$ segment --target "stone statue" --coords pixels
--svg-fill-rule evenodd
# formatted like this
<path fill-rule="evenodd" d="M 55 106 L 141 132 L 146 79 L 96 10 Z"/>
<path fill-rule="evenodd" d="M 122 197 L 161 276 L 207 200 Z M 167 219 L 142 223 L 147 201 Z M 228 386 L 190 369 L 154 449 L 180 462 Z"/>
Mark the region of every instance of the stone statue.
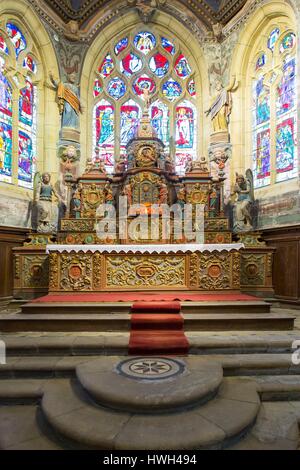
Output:
<path fill-rule="evenodd" d="M 151 106 L 151 101 L 150 92 L 148 88 L 144 88 L 143 91 L 142 97 L 145 102 L 144 110 L 144 114 L 147 114 L 149 112 L 150 104 Z"/>
<path fill-rule="evenodd" d="M 177 204 L 179 204 L 181 208 L 181 209 L 185 209 L 184 208 L 186 201 L 186 190 L 184 184 L 180 184 L 179 187 L 179 189 L 177 193 Z"/>
<path fill-rule="evenodd" d="M 133 205 L 132 204 L 133 199 L 132 188 L 130 183 L 128 183 L 124 186 L 123 191 L 123 196 L 127 197 L 127 201 L 129 206 Z"/>
<path fill-rule="evenodd" d="M 80 219 L 81 217 L 81 207 L 82 209 L 81 196 L 80 190 L 78 187 L 73 195 L 71 202 L 72 214 L 75 219 Z"/>
<path fill-rule="evenodd" d="M 221 81 L 216 80 L 215 84 L 216 94 L 213 99 L 210 108 L 206 111 L 206 115 L 210 116 L 212 123 L 214 132 L 228 132 L 229 119 L 232 109 L 232 93 L 238 89 L 239 83 L 236 83 L 236 78 L 234 77 L 231 83 L 227 87 L 223 87 Z"/>
<path fill-rule="evenodd" d="M 54 187 L 51 183 L 51 177 L 49 173 L 43 173 L 42 176 L 37 172 L 34 179 L 34 201 L 37 206 L 37 232 L 42 233 L 52 232 L 56 228 L 52 222 L 52 207 L 53 195 L 61 202 L 61 198 Z"/>
<path fill-rule="evenodd" d="M 159 204 L 168 204 L 168 188 L 166 184 L 165 183 L 161 183 L 159 187 Z"/>
<path fill-rule="evenodd" d="M 251 213 L 251 209 L 254 201 L 253 182 L 253 175 L 250 169 L 246 173 L 246 178 L 242 175 L 236 174 L 236 182 L 233 189 L 231 196 L 235 197 L 234 208 L 234 232 L 242 232 L 249 231 L 253 230 L 253 218 Z"/>
<path fill-rule="evenodd" d="M 61 124 L 62 128 L 66 128 L 79 129 L 79 115 L 82 111 L 78 86 L 76 84 L 76 73 L 71 73 L 68 77 L 68 82 L 66 83 L 56 81 L 50 72 L 50 80 L 54 87 L 57 91 L 57 96 L 60 114 L 62 115 L 62 122 Z"/>

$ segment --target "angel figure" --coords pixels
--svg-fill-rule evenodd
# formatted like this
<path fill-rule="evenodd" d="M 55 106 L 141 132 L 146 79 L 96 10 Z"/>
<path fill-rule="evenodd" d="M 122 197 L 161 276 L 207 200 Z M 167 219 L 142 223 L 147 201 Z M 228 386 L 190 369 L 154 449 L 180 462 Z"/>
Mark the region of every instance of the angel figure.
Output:
<path fill-rule="evenodd" d="M 210 108 L 205 112 L 207 116 L 210 116 L 212 123 L 214 132 L 228 132 L 229 119 L 232 109 L 232 92 L 236 91 L 239 86 L 239 82 L 236 82 L 236 77 L 234 76 L 232 81 L 227 87 L 223 87 L 223 86 L 220 80 L 216 80 L 215 85 L 216 94 L 212 100 Z"/>
<path fill-rule="evenodd" d="M 253 173 L 249 168 L 246 172 L 246 176 L 236 173 L 236 182 L 233 189 L 231 196 L 235 197 L 234 208 L 234 232 L 242 232 L 249 231 L 253 230 L 253 218 L 251 213 L 251 209 L 254 201 L 253 178 Z"/>
<path fill-rule="evenodd" d="M 63 202 L 61 198 L 54 187 L 51 183 L 51 177 L 49 173 L 44 173 L 41 175 L 38 171 L 34 178 L 34 201 L 37 206 L 37 231 L 40 233 L 45 233 L 53 231 L 55 228 L 52 222 L 52 209 L 53 195 L 59 202 Z"/>

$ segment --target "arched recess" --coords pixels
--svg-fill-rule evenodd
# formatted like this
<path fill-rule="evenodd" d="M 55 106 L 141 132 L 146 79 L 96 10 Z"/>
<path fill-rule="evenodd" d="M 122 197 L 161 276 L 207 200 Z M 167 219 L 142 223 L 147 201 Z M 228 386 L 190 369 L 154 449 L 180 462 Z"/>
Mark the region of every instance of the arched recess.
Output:
<path fill-rule="evenodd" d="M 38 103 L 36 117 L 37 128 L 36 133 L 36 169 L 41 172 L 46 171 L 50 172 L 55 180 L 58 171 L 56 146 L 59 133 L 59 114 L 53 90 L 47 84 L 50 71 L 55 75 L 59 77 L 59 70 L 56 56 L 47 32 L 37 15 L 25 0 L 9 0 L 0 3 L 0 31 L 9 49 L 9 54 L 5 65 L 8 78 L 13 88 L 13 101 L 18 103 L 20 90 L 24 86 L 21 67 L 27 51 L 29 51 L 37 65 L 37 74 L 32 76 L 32 81 L 37 90 Z M 18 178 L 16 174 L 16 167 L 18 163 L 17 139 L 14 138 L 13 158 L 14 174 L 12 184 L 0 183 L 0 193 L 21 198 L 25 200 L 33 198 L 29 189 L 18 186 Z M 13 61 L 14 54 L 14 47 L 7 33 L 6 26 L 8 22 L 14 23 L 21 31 L 26 38 L 27 48 L 21 52 L 17 61 Z M 15 114 L 13 129 L 16 134 L 18 126 L 18 116 Z M 20 84 L 14 77 L 21 77 Z"/>
<path fill-rule="evenodd" d="M 241 32 L 235 49 L 232 56 L 231 75 L 235 75 L 241 86 L 234 96 L 234 104 L 231 119 L 231 139 L 233 146 L 233 153 L 231 165 L 231 182 L 235 177 L 235 172 L 244 173 L 247 168 L 253 169 L 253 118 L 252 114 L 253 106 L 253 85 L 255 77 L 255 69 L 261 48 L 262 41 L 267 44 L 270 33 L 278 26 L 280 30 L 279 43 L 286 32 L 291 31 L 297 32 L 296 16 L 292 6 L 283 0 L 269 2 L 260 6 L 254 11 Z M 273 162 L 270 173 L 270 183 L 256 188 L 256 198 L 261 198 L 278 195 L 278 194 L 297 190 L 300 182 L 297 177 L 283 182 L 276 182 L 274 166 L 275 147 L 274 130 L 275 126 L 273 123 L 273 137 L 271 141 L 271 158 Z M 280 69 L 275 63 L 276 75 L 271 79 L 273 90 L 281 78 Z M 273 99 L 273 108 L 270 113 L 276 116 Z M 299 169 L 299 146 L 297 150 L 298 164 Z M 299 43 L 299 37 L 297 37 L 296 50 Z M 297 139 L 299 142 L 299 125 L 298 127 Z M 296 97 L 299 104 L 299 91 Z M 296 66 L 299 72 L 299 60 Z M 280 47 L 277 42 L 276 48 Z"/>
<path fill-rule="evenodd" d="M 104 57 L 122 37 L 145 30 L 167 37 L 178 45 L 188 60 L 193 70 L 193 77 L 196 83 L 197 91 L 197 98 L 191 98 L 185 88 L 183 96 L 178 100 L 178 104 L 185 99 L 189 99 L 193 102 L 198 114 L 197 127 L 197 155 L 204 155 L 207 151 L 209 136 L 209 121 L 203 118 L 203 110 L 207 109 L 209 101 L 208 68 L 201 47 L 191 32 L 175 19 L 160 11 L 155 16 L 152 22 L 146 25 L 142 23 L 136 12 L 132 11 L 117 19 L 99 33 L 90 47 L 85 58 L 81 80 L 81 97 L 86 106 L 86 113 L 81 118 L 81 128 L 82 148 L 86 149 L 86 158 L 92 158 L 94 153 L 93 140 L 93 110 L 96 102 L 100 101 L 100 97 L 94 97 L 93 91 L 98 69 Z M 140 107 L 144 102 L 139 96 L 132 94 L 132 90 L 119 99 L 116 107 L 120 107 L 133 98 Z M 175 116 L 170 118 L 173 126 L 171 133 L 175 141 L 176 131 Z M 163 103 L 168 103 L 160 93 L 153 96 L 154 101 L 158 100 Z M 122 73 L 119 68 L 115 75 L 122 77 Z M 175 142 L 171 143 L 175 150 Z M 143 54 L 139 54 L 145 60 Z M 128 52 L 133 49 L 129 47 Z"/>

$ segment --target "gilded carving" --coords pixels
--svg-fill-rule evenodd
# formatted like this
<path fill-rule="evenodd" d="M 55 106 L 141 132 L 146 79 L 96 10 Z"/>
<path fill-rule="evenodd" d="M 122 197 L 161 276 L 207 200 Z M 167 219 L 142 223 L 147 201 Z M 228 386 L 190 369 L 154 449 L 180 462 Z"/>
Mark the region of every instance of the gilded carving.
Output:
<path fill-rule="evenodd" d="M 190 287 L 195 287 L 196 289 L 199 285 L 199 258 L 197 254 L 195 253 L 194 253 L 190 255 Z"/>
<path fill-rule="evenodd" d="M 165 256 L 140 256 L 112 256 L 106 256 L 106 277 L 107 287 L 160 287 L 184 287 L 186 284 L 186 257 L 175 255 L 171 257 Z"/>
<path fill-rule="evenodd" d="M 187 202 L 191 204 L 202 204 L 206 206 L 207 206 L 209 202 L 209 198 L 210 190 L 208 185 L 198 183 L 192 186 L 194 187 L 188 192 L 187 197 Z"/>
<path fill-rule="evenodd" d="M 81 203 L 82 201 L 81 217 L 85 218 L 95 217 L 97 209 L 99 205 L 105 203 L 105 198 L 104 189 L 98 185 L 94 184 L 88 185 L 83 185 L 81 192 Z"/>
<path fill-rule="evenodd" d="M 226 252 L 217 253 L 215 252 L 211 253 L 207 253 L 203 252 L 200 257 L 200 285 L 201 289 L 206 290 L 216 290 L 227 289 L 231 288 L 231 256 Z"/>
<path fill-rule="evenodd" d="M 49 279 L 49 259 L 47 255 L 33 255 L 23 256 L 23 286 L 26 288 L 44 288 L 48 287 Z"/>
<path fill-rule="evenodd" d="M 93 285 L 94 289 L 96 289 L 101 288 L 102 272 L 102 255 L 98 253 L 95 253 L 93 257 Z"/>
<path fill-rule="evenodd" d="M 220 244 L 231 243 L 232 241 L 232 237 L 230 232 L 205 232 L 205 243 L 212 244 Z"/>
<path fill-rule="evenodd" d="M 244 253 L 241 257 L 241 284 L 247 286 L 264 286 L 265 280 L 265 254 L 256 254 L 258 253 L 248 254 Z"/>
<path fill-rule="evenodd" d="M 49 274 L 49 290 L 57 290 L 59 287 L 59 255 L 56 253 L 50 253 L 49 258 L 49 267 L 50 265 Z"/>
<path fill-rule="evenodd" d="M 20 255 L 15 255 L 14 258 L 14 264 L 15 276 L 14 274 L 15 279 L 20 279 L 21 272 L 20 267 Z"/>
<path fill-rule="evenodd" d="M 93 232 L 95 229 L 96 220 L 92 218 L 90 219 L 63 219 L 61 222 L 61 230 L 64 232 Z"/>
<path fill-rule="evenodd" d="M 92 258 L 91 254 L 77 253 L 78 254 L 70 253 L 65 254 L 61 254 L 60 273 L 61 273 L 60 282 L 60 286 L 62 290 L 69 291 L 92 291 L 92 277 L 93 273 L 92 266 Z"/>
<path fill-rule="evenodd" d="M 206 219 L 204 224 L 205 228 L 205 230 L 216 231 L 224 231 L 228 230 L 229 226 L 229 224 L 228 219 L 221 218 L 218 218 L 214 219 Z"/>
<path fill-rule="evenodd" d="M 231 270 L 232 274 L 232 288 L 235 289 L 235 288 L 238 289 L 240 288 L 240 273 L 241 259 L 240 254 L 239 252 L 235 252 L 231 254 L 232 260 L 232 266 Z"/>

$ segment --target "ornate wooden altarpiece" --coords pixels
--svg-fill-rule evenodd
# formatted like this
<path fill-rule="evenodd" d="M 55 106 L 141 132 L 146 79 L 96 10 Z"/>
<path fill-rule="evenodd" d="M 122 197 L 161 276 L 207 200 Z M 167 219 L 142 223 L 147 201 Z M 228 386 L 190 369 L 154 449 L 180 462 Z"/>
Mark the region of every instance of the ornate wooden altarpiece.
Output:
<path fill-rule="evenodd" d="M 44 234 L 32 233 L 23 247 L 14 249 L 15 276 L 14 283 L 15 297 L 28 299 L 48 293 L 154 290 L 231 291 L 242 290 L 263 295 L 272 295 L 272 262 L 273 250 L 267 247 L 259 238 L 259 234 L 243 234 L 240 240 L 245 248 L 233 241 L 228 219 L 224 215 L 222 204 L 224 179 L 213 179 L 208 170 L 205 161 L 194 162 L 184 175 L 177 175 L 172 161 L 165 152 L 164 145 L 155 135 L 146 111 L 136 136 L 127 146 L 127 157 L 117 163 L 114 174 L 108 176 L 101 162 L 90 162 L 84 174 L 75 182 L 69 182 L 70 194 L 66 217 L 60 221 L 60 228 L 57 234 Z M 203 249 L 167 250 L 155 253 L 138 251 L 137 245 L 166 244 L 191 246 L 184 236 L 174 239 L 174 217 L 168 224 L 164 224 L 164 215 L 157 206 L 164 204 L 171 206 L 176 203 L 182 206 L 187 202 L 193 205 L 192 219 L 194 224 L 195 209 L 200 203 L 204 208 L 204 245 Z M 103 239 L 97 235 L 97 224 L 105 217 L 97 212 L 100 205 L 105 203 L 114 207 L 119 213 L 119 196 L 127 197 L 128 213 L 121 218 L 115 234 L 108 233 Z M 133 220 L 142 214 L 133 209 L 135 204 L 142 204 L 145 216 L 157 211 L 156 217 L 159 240 L 132 235 L 128 229 Z M 114 252 L 114 246 L 124 245 L 124 250 Z M 49 253 L 47 245 L 52 245 Z M 110 246 L 105 252 L 104 246 Z"/>

